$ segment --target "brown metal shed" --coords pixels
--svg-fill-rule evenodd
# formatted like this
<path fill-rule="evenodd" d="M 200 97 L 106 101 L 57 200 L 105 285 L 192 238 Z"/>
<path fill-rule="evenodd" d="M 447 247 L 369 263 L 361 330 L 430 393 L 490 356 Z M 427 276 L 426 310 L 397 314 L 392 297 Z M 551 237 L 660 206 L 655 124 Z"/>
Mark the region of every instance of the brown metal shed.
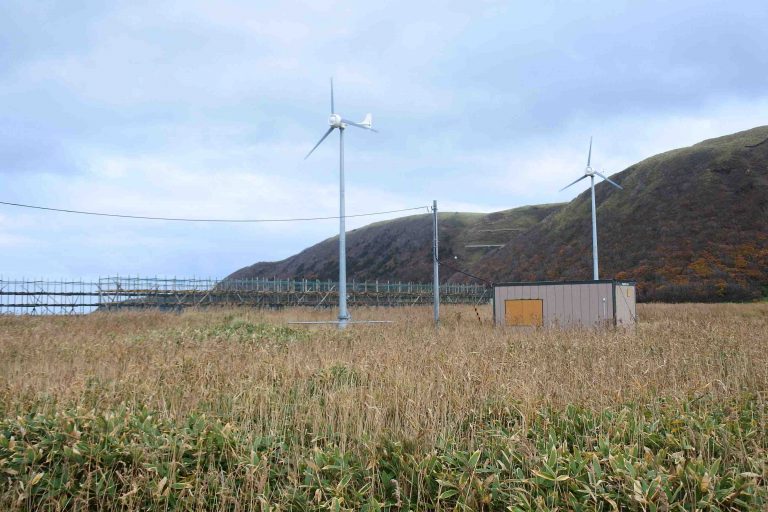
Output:
<path fill-rule="evenodd" d="M 595 281 L 545 282 L 523 282 L 495 284 L 493 298 L 494 321 L 498 325 L 537 327 L 598 327 L 617 326 L 630 327 L 635 325 L 636 317 L 635 282 L 600 280 Z"/>

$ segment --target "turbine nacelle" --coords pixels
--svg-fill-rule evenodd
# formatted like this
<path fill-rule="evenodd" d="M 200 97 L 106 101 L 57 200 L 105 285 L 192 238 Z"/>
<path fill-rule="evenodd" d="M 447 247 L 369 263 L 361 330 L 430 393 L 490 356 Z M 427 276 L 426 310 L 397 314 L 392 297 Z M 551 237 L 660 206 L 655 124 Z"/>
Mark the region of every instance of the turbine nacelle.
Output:
<path fill-rule="evenodd" d="M 332 113 L 329 117 L 328 121 L 330 126 L 336 128 L 344 128 L 342 117 L 338 114 Z"/>
<path fill-rule="evenodd" d="M 372 115 L 369 113 L 365 116 L 363 120 L 359 122 L 355 122 L 344 118 L 335 112 L 335 107 L 333 91 L 333 83 L 331 79 L 331 112 L 328 119 L 329 127 L 325 133 L 313 148 L 309 151 L 305 157 L 306 160 L 315 150 L 330 134 L 335 129 L 339 129 L 340 132 L 349 126 L 353 126 L 359 128 L 375 132 L 377 131 L 372 128 Z"/>

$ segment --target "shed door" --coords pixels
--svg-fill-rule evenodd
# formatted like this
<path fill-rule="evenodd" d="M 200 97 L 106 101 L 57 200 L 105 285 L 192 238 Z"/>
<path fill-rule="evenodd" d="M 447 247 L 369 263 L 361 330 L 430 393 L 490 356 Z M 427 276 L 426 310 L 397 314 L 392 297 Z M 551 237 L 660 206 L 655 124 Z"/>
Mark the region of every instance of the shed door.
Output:
<path fill-rule="evenodd" d="M 505 300 L 505 321 L 507 325 L 520 326 L 534 326 L 538 327 L 543 325 L 543 299 L 520 299 L 518 300 Z"/>

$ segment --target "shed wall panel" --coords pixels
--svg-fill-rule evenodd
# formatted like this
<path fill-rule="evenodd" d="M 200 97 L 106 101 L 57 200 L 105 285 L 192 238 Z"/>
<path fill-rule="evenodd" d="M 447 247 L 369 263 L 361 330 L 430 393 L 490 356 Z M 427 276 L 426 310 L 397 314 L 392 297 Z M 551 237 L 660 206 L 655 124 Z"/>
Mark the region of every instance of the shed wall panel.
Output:
<path fill-rule="evenodd" d="M 504 321 L 505 302 L 509 297 L 509 289 L 504 287 L 499 295 L 499 302 L 497 305 L 498 309 L 497 310 L 497 318 L 501 319 L 502 324 Z"/>
<path fill-rule="evenodd" d="M 560 294 L 558 292 L 558 285 L 546 286 L 545 294 L 550 305 L 547 321 L 550 326 L 559 326 L 562 322 L 561 307 L 562 307 Z"/>
<path fill-rule="evenodd" d="M 566 321 L 561 308 L 561 304 L 559 303 L 560 295 L 557 286 L 550 286 L 551 290 L 550 289 L 552 304 L 552 322 L 554 326 L 559 327 L 565 325 Z"/>
<path fill-rule="evenodd" d="M 574 286 L 563 285 L 561 289 L 561 294 L 564 300 L 564 314 L 567 325 L 572 325 L 574 321 L 577 321 L 577 309 L 576 311 L 577 304 L 574 300 Z"/>
<path fill-rule="evenodd" d="M 546 326 L 550 326 L 554 325 L 555 321 L 555 316 L 556 308 L 554 303 L 555 295 L 553 286 L 542 286 L 544 298 L 544 323 Z"/>
<path fill-rule="evenodd" d="M 595 285 L 596 301 L 595 299 L 596 313 L 596 325 L 601 325 L 605 320 L 607 313 L 607 300 L 608 296 L 605 292 L 605 285 L 599 284 Z M 604 304 L 604 297 L 606 300 Z"/>
<path fill-rule="evenodd" d="M 615 308 L 615 304 L 613 299 L 614 289 L 613 284 L 609 285 L 606 293 L 606 297 L 608 304 L 608 310 L 609 314 L 608 319 L 608 323 L 613 326 L 616 313 Z"/>
<path fill-rule="evenodd" d="M 617 326 L 632 326 L 635 324 L 636 312 L 636 291 L 634 285 L 616 285 L 616 307 L 617 311 L 616 322 Z"/>
<path fill-rule="evenodd" d="M 552 306 L 552 311 L 550 321 L 550 325 L 561 325 L 563 322 L 563 298 L 560 292 L 560 285 L 553 285 L 548 287 L 551 289 L 546 292 L 551 296 Z"/>
<path fill-rule="evenodd" d="M 502 297 L 506 296 L 506 289 L 502 287 L 496 287 L 494 290 L 494 317 L 497 324 L 503 324 L 503 314 L 501 313 L 503 306 L 503 299 Z"/>
<path fill-rule="evenodd" d="M 609 304 L 609 298 L 612 304 L 612 285 L 605 283 L 600 283 L 595 285 L 595 288 L 597 295 L 596 301 L 597 313 L 596 317 L 598 326 L 606 324 L 612 319 L 611 310 L 612 308 Z"/>
<path fill-rule="evenodd" d="M 580 298 L 582 294 L 582 285 L 572 285 L 571 296 L 573 301 L 571 309 L 572 309 L 572 317 L 571 321 L 572 325 L 577 326 L 581 325 L 582 321 L 581 302 Z"/>
<path fill-rule="evenodd" d="M 633 325 L 635 316 L 635 289 L 633 285 L 608 282 L 588 283 L 540 284 L 536 283 L 518 285 L 498 286 L 494 289 L 495 306 L 494 310 L 498 324 L 505 324 L 505 300 L 541 300 L 542 325 L 563 327 L 580 326 L 587 328 L 613 325 L 615 317 L 617 325 Z"/>
<path fill-rule="evenodd" d="M 554 326 L 560 326 L 563 322 L 561 307 L 561 303 L 557 285 L 550 285 L 547 292 L 550 303 L 550 309 L 548 321 Z"/>
<path fill-rule="evenodd" d="M 573 299 L 574 297 L 573 308 L 574 315 L 573 324 L 577 326 L 583 326 L 587 325 L 589 315 L 588 308 L 588 303 L 589 294 L 588 285 L 584 284 L 573 285 Z"/>
<path fill-rule="evenodd" d="M 572 306 L 570 297 L 568 287 L 564 285 L 553 286 L 556 297 L 557 309 L 557 322 L 558 326 L 566 326 L 570 324 L 572 320 Z"/>
<path fill-rule="evenodd" d="M 556 314 L 558 319 L 559 324 L 566 325 L 569 321 L 570 314 L 566 309 L 565 293 L 565 289 L 564 285 L 555 285 L 556 304 L 557 310 Z"/>
<path fill-rule="evenodd" d="M 615 316 L 614 302 L 613 298 L 614 288 L 613 284 L 609 284 L 606 288 L 605 296 L 606 298 L 608 315 L 606 321 L 609 325 L 613 325 Z"/>
<path fill-rule="evenodd" d="M 599 321 L 599 313 L 600 309 L 599 304 L 599 290 L 597 286 L 593 285 L 588 285 L 589 291 L 589 298 L 588 302 L 589 310 L 589 322 L 588 327 L 592 327 L 596 325 Z"/>
<path fill-rule="evenodd" d="M 580 285 L 580 297 L 579 301 L 581 324 L 585 327 L 590 327 L 592 320 L 592 305 L 591 307 L 592 299 L 592 289 L 590 285 L 586 284 L 584 285 Z"/>
<path fill-rule="evenodd" d="M 574 322 L 581 326 L 588 326 L 590 321 L 589 304 L 590 296 L 589 298 L 590 292 L 589 285 L 585 284 L 579 284 L 574 291 L 574 301 L 573 305 L 574 311 Z"/>
<path fill-rule="evenodd" d="M 589 322 L 588 326 L 591 327 L 595 326 L 599 321 L 599 288 L 595 285 L 587 285 L 589 289 Z"/>
<path fill-rule="evenodd" d="M 564 306 L 566 318 L 568 325 L 572 325 L 574 322 L 578 322 L 578 291 L 574 286 L 564 285 L 562 291 L 565 302 Z"/>
<path fill-rule="evenodd" d="M 567 324 L 570 325 L 572 324 L 575 318 L 575 312 L 574 307 L 575 305 L 573 297 L 574 290 L 572 286 L 563 285 L 561 289 L 561 294 L 563 298 L 564 302 L 564 314 Z"/>
<path fill-rule="evenodd" d="M 615 296 L 617 313 L 616 314 L 616 322 L 617 326 L 626 323 L 626 313 L 628 309 L 626 302 L 626 291 L 625 287 L 621 285 L 617 285 L 616 288 L 616 298 Z"/>

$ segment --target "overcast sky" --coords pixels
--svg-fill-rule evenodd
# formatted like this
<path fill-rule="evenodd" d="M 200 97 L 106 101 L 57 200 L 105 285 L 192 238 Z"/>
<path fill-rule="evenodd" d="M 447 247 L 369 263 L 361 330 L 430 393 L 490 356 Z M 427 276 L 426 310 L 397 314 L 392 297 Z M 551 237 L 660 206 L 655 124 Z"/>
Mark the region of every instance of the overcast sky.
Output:
<path fill-rule="evenodd" d="M 437 199 L 442 210 L 485 211 L 570 200 L 584 188 L 558 189 L 582 174 L 590 135 L 594 135 L 593 164 L 611 174 L 653 154 L 768 123 L 768 8 L 763 0 L 734 1 L 470 2 L 374 2 L 154 2 L 2 1 L 0 13 L 0 201 L 150 216 L 257 218 L 330 216 L 338 214 L 338 136 L 334 134 L 306 162 L 303 157 L 328 127 L 330 75 L 335 79 L 337 112 L 356 120 L 371 111 L 378 134 L 350 128 L 346 131 L 347 213 L 352 214 L 421 206 Z M 337 221 L 250 225 L 190 224 L 81 217 L 0 206 L 0 271 L 3 277 L 87 277 L 106 275 L 222 276 L 256 261 L 281 259 L 339 232 Z M 348 220 L 350 229 L 389 216 Z"/>

